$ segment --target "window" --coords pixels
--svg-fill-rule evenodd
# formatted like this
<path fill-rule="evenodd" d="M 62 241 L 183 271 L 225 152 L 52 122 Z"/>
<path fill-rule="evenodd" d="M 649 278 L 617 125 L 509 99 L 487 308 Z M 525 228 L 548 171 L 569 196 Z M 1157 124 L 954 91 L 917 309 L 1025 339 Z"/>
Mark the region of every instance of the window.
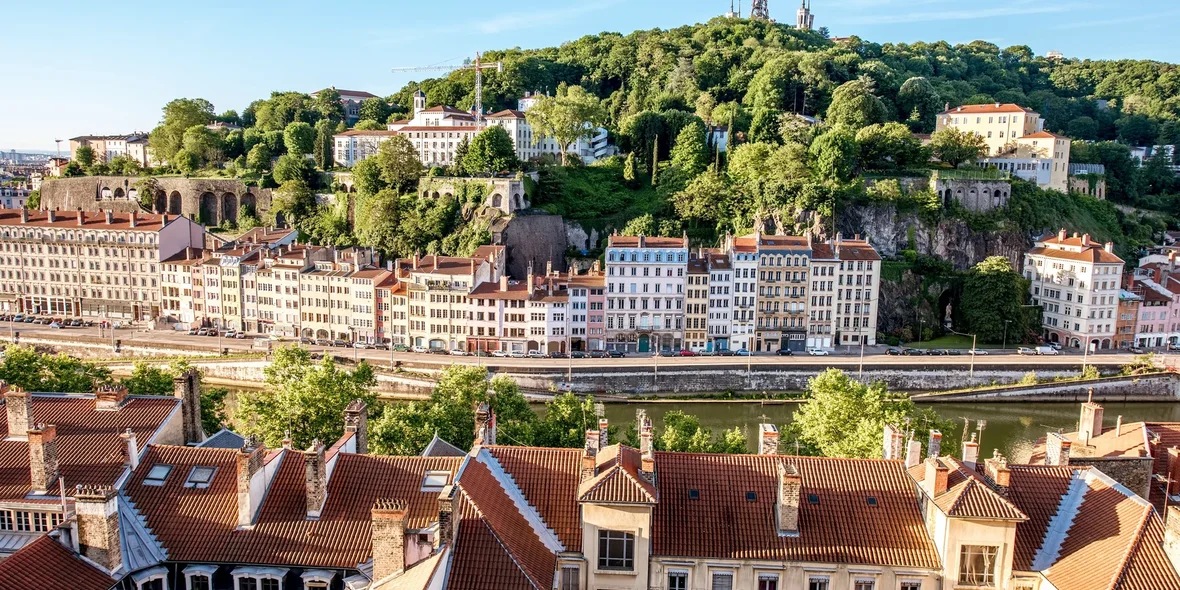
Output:
<path fill-rule="evenodd" d="M 829 579 L 826 577 L 816 577 L 814 576 L 809 578 L 808 585 L 808 590 L 829 590 Z"/>
<path fill-rule="evenodd" d="M 185 488 L 196 488 L 201 489 L 209 487 L 209 486 L 216 471 L 216 467 L 204 466 L 194 466 L 190 472 L 185 483 Z"/>
<path fill-rule="evenodd" d="M 712 573 L 711 590 L 733 590 L 733 572 L 715 572 Z"/>
<path fill-rule="evenodd" d="M 854 590 L 875 590 L 875 580 L 871 579 L 865 579 L 856 579 L 854 585 Z"/>
<path fill-rule="evenodd" d="M 674 570 L 669 572 L 668 577 L 668 590 L 688 590 L 688 586 L 687 581 L 688 577 L 688 573 L 684 571 Z"/>
<path fill-rule="evenodd" d="M 162 486 L 164 483 L 172 468 L 172 465 L 157 464 L 152 466 L 142 483 L 149 486 Z"/>
<path fill-rule="evenodd" d="M 778 590 L 779 586 L 779 576 L 776 574 L 758 574 L 757 579 L 758 583 L 757 590 Z"/>
<path fill-rule="evenodd" d="M 422 482 L 421 491 L 427 492 L 432 491 L 441 491 L 450 481 L 450 471 L 427 471 Z"/>
<path fill-rule="evenodd" d="M 211 590 L 210 579 L 208 575 L 194 575 L 189 578 L 188 586 L 189 590 Z"/>
<path fill-rule="evenodd" d="M 981 587 L 995 587 L 995 563 L 999 547 L 992 546 L 962 545 L 960 553 L 958 584 Z"/>
<path fill-rule="evenodd" d="M 909 580 L 905 580 L 901 582 L 899 590 L 922 590 L 922 583 L 919 581 Z"/>
<path fill-rule="evenodd" d="M 599 535 L 599 547 L 598 568 L 605 570 L 634 570 L 634 534 L 625 532 L 605 530 L 600 530 Z"/>
<path fill-rule="evenodd" d="M 580 579 L 579 568 L 575 566 L 563 566 L 561 570 L 561 581 L 560 590 L 579 590 Z"/>

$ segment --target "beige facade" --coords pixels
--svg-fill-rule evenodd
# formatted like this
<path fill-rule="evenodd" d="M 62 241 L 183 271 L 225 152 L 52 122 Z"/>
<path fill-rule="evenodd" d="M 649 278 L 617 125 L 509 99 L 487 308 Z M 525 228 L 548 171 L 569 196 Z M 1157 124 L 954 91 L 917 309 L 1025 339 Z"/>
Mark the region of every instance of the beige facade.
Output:
<path fill-rule="evenodd" d="M 709 285 L 708 261 L 703 258 L 691 258 L 687 267 L 685 291 L 685 324 L 684 349 L 699 351 L 706 349 L 708 343 Z"/>
<path fill-rule="evenodd" d="M 951 127 L 968 132 L 972 132 L 983 138 L 988 147 L 988 156 L 1001 153 L 1007 146 L 1023 136 L 1033 134 L 1042 130 L 1043 121 L 1037 112 L 1012 104 L 997 104 L 965 105 L 951 109 L 939 114 L 936 121 L 936 132 Z"/>
<path fill-rule="evenodd" d="M 408 260 L 400 260 L 396 263 L 399 274 L 407 289 L 408 309 L 408 340 L 411 345 L 425 348 L 451 350 L 466 348 L 468 296 L 478 283 L 492 281 L 492 266 L 486 259 L 433 256 L 417 256 Z"/>
<path fill-rule="evenodd" d="M 936 122 L 936 131 L 951 128 L 973 133 L 983 138 L 987 146 L 987 155 L 975 163 L 980 166 L 994 166 L 999 170 L 1041 186 L 1063 192 L 1069 192 L 1069 175 L 1070 139 L 1044 130 L 1044 121 L 1037 112 L 1013 104 L 965 105 L 939 113 Z"/>
<path fill-rule="evenodd" d="M 758 235 L 757 239 L 759 263 L 756 324 L 757 328 L 754 351 L 774 352 L 783 349 L 801 351 L 806 347 L 808 285 L 812 252 L 811 236 Z"/>
<path fill-rule="evenodd" d="M 880 257 L 868 242 L 860 238 L 844 239 L 838 235 L 836 240 L 815 244 L 813 257 L 811 306 L 808 313 L 808 346 L 827 348 L 839 346 L 870 346 L 876 344 L 876 333 L 881 264 Z"/>

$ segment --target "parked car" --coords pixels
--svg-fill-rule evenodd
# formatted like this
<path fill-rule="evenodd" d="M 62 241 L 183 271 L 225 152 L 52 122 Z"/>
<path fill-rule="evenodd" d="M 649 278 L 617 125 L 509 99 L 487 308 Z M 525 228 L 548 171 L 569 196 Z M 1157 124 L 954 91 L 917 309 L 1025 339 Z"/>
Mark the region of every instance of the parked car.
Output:
<path fill-rule="evenodd" d="M 1061 350 L 1062 346 L 1059 342 L 1050 342 L 1049 341 L 1048 346 L 1053 348 L 1057 350 Z"/>
<path fill-rule="evenodd" d="M 571 358 L 576 359 L 580 359 L 585 358 L 589 355 L 584 351 L 571 351 Z"/>
<path fill-rule="evenodd" d="M 319 338 L 317 338 L 315 342 L 316 345 L 323 346 L 330 346 L 332 345 L 332 341 L 327 339 Z"/>
<path fill-rule="evenodd" d="M 508 353 L 509 358 L 525 358 L 527 354 L 523 351 L 519 350 L 513 350 Z"/>
<path fill-rule="evenodd" d="M 196 331 L 197 336 L 198 335 L 203 336 L 207 335 L 209 330 L 206 328 L 201 328 Z"/>
<path fill-rule="evenodd" d="M 793 356 L 793 351 L 788 348 L 781 348 L 776 351 L 776 356 Z"/>
<path fill-rule="evenodd" d="M 969 354 L 973 355 L 986 356 L 990 354 L 987 350 L 979 349 L 970 349 Z"/>
<path fill-rule="evenodd" d="M 698 352 L 688 349 L 683 349 L 679 351 L 679 356 L 686 357 L 691 357 L 698 356 Z"/>
<path fill-rule="evenodd" d="M 227 338 L 232 338 L 236 337 L 237 332 L 233 329 L 231 329 L 226 332 L 225 332 L 224 336 Z"/>
<path fill-rule="evenodd" d="M 509 352 L 504 350 L 496 350 L 491 353 L 493 357 L 501 358 L 505 358 L 509 356 Z"/>
<path fill-rule="evenodd" d="M 963 354 L 962 350 L 956 349 L 951 349 L 947 351 L 949 355 L 955 356 L 959 356 Z"/>
<path fill-rule="evenodd" d="M 738 350 L 733 353 L 737 356 L 751 356 L 751 352 L 747 349 L 743 348 Z"/>
<path fill-rule="evenodd" d="M 194 329 L 189 329 L 187 332 L 188 335 L 198 335 L 199 331 L 198 329 L 192 328 Z"/>
<path fill-rule="evenodd" d="M 728 349 L 724 349 L 717 351 L 717 356 L 721 356 L 726 357 L 735 356 L 735 351 Z"/>
<path fill-rule="evenodd" d="M 393 352 L 407 352 L 411 349 L 406 345 L 402 344 L 398 344 L 393 346 Z"/>
<path fill-rule="evenodd" d="M 1035 355 L 1038 353 L 1035 349 L 1027 347 L 1020 347 L 1016 350 L 1018 355 Z"/>
<path fill-rule="evenodd" d="M 337 339 L 332 342 L 332 346 L 337 347 L 348 347 L 349 345 L 350 344 L 346 341 L 341 339 Z"/>
<path fill-rule="evenodd" d="M 430 354 L 445 355 L 449 355 L 449 350 L 442 348 L 431 348 L 429 351 Z"/>
<path fill-rule="evenodd" d="M 624 352 L 612 349 L 613 350 L 606 351 L 607 356 L 610 358 L 624 358 L 625 354 Z"/>
<path fill-rule="evenodd" d="M 449 354 L 453 356 L 468 356 L 467 351 L 460 349 L 457 348 L 449 350 Z"/>
<path fill-rule="evenodd" d="M 373 345 L 374 349 L 387 351 L 391 348 L 389 344 L 385 343 L 378 343 Z"/>
<path fill-rule="evenodd" d="M 411 351 L 415 353 L 427 353 L 428 351 L 429 350 L 425 347 L 420 345 L 415 345 L 411 347 Z"/>
<path fill-rule="evenodd" d="M 1039 346 L 1035 349 L 1036 355 L 1045 355 L 1050 356 L 1059 355 L 1060 351 L 1056 348 L 1050 345 L 1051 346 Z"/>
<path fill-rule="evenodd" d="M 554 351 L 549 353 L 549 358 L 559 359 L 568 357 L 565 353 L 558 351 Z"/>
<path fill-rule="evenodd" d="M 51 322 L 48 326 L 49 328 L 54 329 L 59 329 L 62 327 L 60 323 L 55 322 Z"/>
<path fill-rule="evenodd" d="M 589 352 L 589 358 L 608 358 L 608 353 L 604 350 L 593 350 Z"/>
<path fill-rule="evenodd" d="M 828 356 L 830 353 L 826 350 L 818 348 L 808 348 L 807 353 L 812 356 Z"/>
<path fill-rule="evenodd" d="M 889 347 L 884 353 L 888 355 L 895 356 L 903 355 L 905 353 L 902 349 L 894 347 Z"/>
<path fill-rule="evenodd" d="M 529 350 L 526 356 L 529 358 L 533 358 L 535 359 L 542 358 L 540 359 L 546 358 L 546 354 L 541 351 L 537 350 Z"/>
<path fill-rule="evenodd" d="M 206 335 L 211 337 L 215 337 L 219 334 L 217 329 L 210 328 L 207 333 Z"/>
<path fill-rule="evenodd" d="M 947 351 L 943 349 L 929 349 L 926 351 L 926 355 L 933 356 L 943 356 L 947 354 Z"/>
<path fill-rule="evenodd" d="M 677 351 L 674 351 L 670 349 L 665 349 L 658 352 L 658 356 L 667 357 L 673 357 L 677 355 Z"/>
<path fill-rule="evenodd" d="M 353 344 L 353 348 L 360 349 L 373 349 L 375 345 L 362 341 L 358 341 Z"/>

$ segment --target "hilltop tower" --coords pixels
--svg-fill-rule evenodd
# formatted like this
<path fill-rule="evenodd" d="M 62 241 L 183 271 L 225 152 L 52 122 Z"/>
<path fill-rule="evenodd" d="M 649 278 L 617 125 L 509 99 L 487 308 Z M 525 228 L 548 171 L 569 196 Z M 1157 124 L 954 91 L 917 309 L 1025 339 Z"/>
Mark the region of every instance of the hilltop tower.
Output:
<path fill-rule="evenodd" d="M 797 19 L 796 28 L 800 30 L 812 30 L 813 26 L 814 16 L 810 10 L 810 0 L 802 0 L 801 5 L 797 12 Z"/>
<path fill-rule="evenodd" d="M 768 4 L 768 0 L 752 0 L 752 6 L 750 14 L 750 19 L 767 20 L 771 20 L 769 15 Z"/>
<path fill-rule="evenodd" d="M 726 18 L 740 18 L 740 12 L 735 12 L 735 0 L 731 0 L 731 5 L 730 10 L 725 14 Z"/>

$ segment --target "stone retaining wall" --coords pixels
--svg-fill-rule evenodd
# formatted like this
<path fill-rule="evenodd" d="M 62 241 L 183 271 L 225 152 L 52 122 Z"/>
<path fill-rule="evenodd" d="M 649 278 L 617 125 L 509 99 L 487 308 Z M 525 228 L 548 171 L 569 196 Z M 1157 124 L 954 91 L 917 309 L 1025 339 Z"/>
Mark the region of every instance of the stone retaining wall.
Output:
<path fill-rule="evenodd" d="M 915 401 L 934 402 L 986 401 L 993 402 L 1085 402 L 1092 389 L 1094 401 L 1128 402 L 1133 401 L 1158 401 L 1162 399 L 1180 399 L 1180 376 L 1172 372 L 1135 376 L 1120 376 L 1088 380 L 1021 386 L 1013 386 L 977 391 L 926 394 L 915 396 Z"/>
<path fill-rule="evenodd" d="M 271 204 L 271 190 L 250 186 L 237 179 L 194 179 L 175 177 L 156 178 L 159 189 L 152 199 L 151 211 L 186 216 L 211 227 L 229 218 L 235 222 L 241 209 L 253 209 L 256 217 L 263 219 Z M 43 182 L 41 190 L 41 208 L 95 211 L 101 209 L 129 212 L 142 210 L 135 192 L 140 177 L 112 176 L 88 176 L 84 177 L 48 179 Z"/>

